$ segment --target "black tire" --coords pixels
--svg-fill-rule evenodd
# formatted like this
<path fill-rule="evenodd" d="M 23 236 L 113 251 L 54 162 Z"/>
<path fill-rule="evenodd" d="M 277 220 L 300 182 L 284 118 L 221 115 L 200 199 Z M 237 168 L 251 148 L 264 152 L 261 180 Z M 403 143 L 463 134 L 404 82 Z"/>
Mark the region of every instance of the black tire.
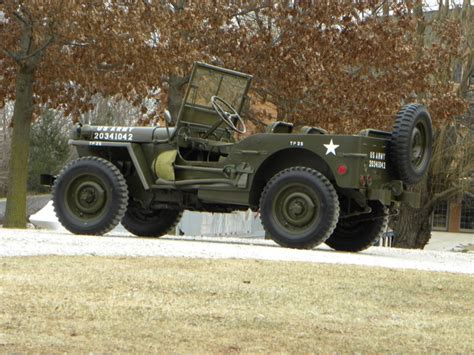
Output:
<path fill-rule="evenodd" d="M 147 210 L 138 206 L 129 206 L 122 220 L 122 224 L 127 231 L 137 236 L 144 237 L 153 237 L 157 238 L 166 234 L 178 224 L 182 215 L 182 210 Z"/>
<path fill-rule="evenodd" d="M 54 184 L 52 193 L 54 210 L 60 222 L 66 229 L 75 234 L 102 235 L 110 231 L 119 223 L 126 211 L 128 199 L 128 191 L 126 182 L 123 176 L 116 166 L 104 159 L 90 156 L 77 159 L 66 166 L 59 175 Z"/>
<path fill-rule="evenodd" d="M 378 201 L 369 201 L 369 205 L 372 210 L 369 214 L 365 214 L 357 216 L 340 219 L 332 235 L 326 240 L 326 244 L 332 248 L 339 251 L 344 251 L 357 252 L 368 248 L 373 245 L 373 242 L 382 236 L 388 225 L 388 210 L 383 204 Z"/>
<path fill-rule="evenodd" d="M 310 249 L 324 242 L 332 233 L 336 225 L 339 214 L 339 202 L 334 188 L 330 181 L 323 175 L 315 170 L 305 167 L 293 167 L 277 173 L 267 184 L 262 193 L 260 201 L 260 214 L 262 223 L 267 234 L 278 244 L 285 247 L 303 249 Z"/>
<path fill-rule="evenodd" d="M 415 184 L 421 180 L 428 168 L 432 154 L 433 132 L 431 118 L 425 106 L 418 104 L 410 104 L 404 106 L 398 113 L 396 119 L 388 152 L 389 165 L 392 176 L 396 179 L 402 180 L 406 184 Z"/>

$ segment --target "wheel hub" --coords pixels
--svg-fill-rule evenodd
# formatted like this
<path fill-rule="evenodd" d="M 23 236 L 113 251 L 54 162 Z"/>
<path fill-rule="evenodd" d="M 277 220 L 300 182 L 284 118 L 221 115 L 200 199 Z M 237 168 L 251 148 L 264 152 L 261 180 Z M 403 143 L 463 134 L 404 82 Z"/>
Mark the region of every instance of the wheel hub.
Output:
<path fill-rule="evenodd" d="M 289 208 L 290 215 L 295 216 L 297 216 L 301 214 L 304 210 L 304 205 L 299 201 L 293 201 Z"/>
<path fill-rule="evenodd" d="M 424 153 L 426 141 L 424 133 L 424 130 L 422 126 L 418 126 L 414 128 L 412 135 L 412 162 L 415 167 L 417 167 L 421 165 L 424 159 L 424 157 L 425 153 Z"/>
<path fill-rule="evenodd" d="M 295 192 L 290 194 L 284 199 L 283 204 L 283 214 L 285 219 L 291 224 L 297 226 L 303 226 L 309 222 L 314 215 L 315 206 L 313 202 L 310 197 L 303 193 L 299 192 Z"/>
<path fill-rule="evenodd" d="M 86 181 L 79 184 L 76 189 L 75 198 L 75 203 L 79 211 L 83 213 L 92 214 L 97 212 L 104 206 L 105 202 L 105 191 L 100 184 L 93 181 Z"/>
<path fill-rule="evenodd" d="M 302 232 L 312 224 L 314 223 L 318 215 L 317 198 L 304 188 L 297 186 L 290 186 L 285 189 L 275 198 L 274 203 L 275 216 L 276 216 L 280 224 L 290 231 L 295 232 Z"/>

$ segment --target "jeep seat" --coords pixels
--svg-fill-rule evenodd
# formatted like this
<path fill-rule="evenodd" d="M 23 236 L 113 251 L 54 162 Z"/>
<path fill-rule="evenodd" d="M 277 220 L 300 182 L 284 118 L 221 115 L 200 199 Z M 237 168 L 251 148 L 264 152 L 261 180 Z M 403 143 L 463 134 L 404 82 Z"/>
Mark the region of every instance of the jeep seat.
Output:
<path fill-rule="evenodd" d="M 324 129 L 320 127 L 304 126 L 300 128 L 300 133 L 305 134 L 328 134 L 328 132 Z"/>
<path fill-rule="evenodd" d="M 291 133 L 293 129 L 293 124 L 291 123 L 280 121 L 276 121 L 267 126 L 265 130 L 266 133 Z"/>

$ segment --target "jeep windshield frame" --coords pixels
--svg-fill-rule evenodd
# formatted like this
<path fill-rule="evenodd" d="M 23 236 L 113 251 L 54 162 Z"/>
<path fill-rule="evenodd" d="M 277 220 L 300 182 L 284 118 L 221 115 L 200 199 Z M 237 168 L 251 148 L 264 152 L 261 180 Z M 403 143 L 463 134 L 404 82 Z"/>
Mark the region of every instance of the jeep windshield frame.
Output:
<path fill-rule="evenodd" d="M 244 106 L 253 76 L 248 74 L 218 67 L 200 62 L 195 62 L 193 68 L 186 92 L 180 109 L 176 125 L 188 123 L 196 125 L 210 125 L 218 118 L 216 113 L 212 106 L 211 101 L 211 96 L 219 96 L 233 106 L 240 115 Z"/>

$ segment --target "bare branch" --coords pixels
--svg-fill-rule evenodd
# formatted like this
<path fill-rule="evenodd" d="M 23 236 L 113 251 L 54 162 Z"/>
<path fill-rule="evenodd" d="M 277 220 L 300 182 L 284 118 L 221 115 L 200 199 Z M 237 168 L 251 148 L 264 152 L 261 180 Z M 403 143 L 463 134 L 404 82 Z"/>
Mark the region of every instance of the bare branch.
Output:
<path fill-rule="evenodd" d="M 33 23 L 33 21 L 32 16 L 28 9 L 29 8 L 27 8 L 23 6 L 22 7 L 22 12 L 23 12 L 27 15 L 28 19 L 28 22 L 31 26 Z"/>
<path fill-rule="evenodd" d="M 21 22 L 26 26 L 27 26 L 31 25 L 29 24 L 28 23 L 19 13 L 15 11 L 14 13 L 13 11 L 13 15 Z"/>
<path fill-rule="evenodd" d="M 425 210 L 429 210 L 433 208 L 439 201 L 447 199 L 457 194 L 462 191 L 462 186 L 454 186 L 442 192 L 437 194 L 423 207 Z"/>
<path fill-rule="evenodd" d="M 262 20 L 261 20 L 259 15 L 259 11 L 255 10 L 255 18 L 258 26 L 261 31 L 263 30 L 263 24 Z"/>
<path fill-rule="evenodd" d="M 34 52 L 27 55 L 22 56 L 17 53 L 15 53 L 4 48 L 1 48 L 2 52 L 3 52 L 9 57 L 14 60 L 17 64 L 20 64 L 26 60 L 30 58 L 35 57 L 40 53 L 46 49 L 53 41 L 54 40 L 54 36 L 50 36 L 43 44 L 43 45 L 36 49 Z"/>
<path fill-rule="evenodd" d="M 20 59 L 18 55 L 13 52 L 10 51 L 3 48 L 2 47 L 2 52 L 3 52 L 9 57 L 19 64 L 20 64 Z"/>
<path fill-rule="evenodd" d="M 249 13 L 253 12 L 256 14 L 261 10 L 266 8 L 270 8 L 272 7 L 271 2 L 266 2 L 266 3 L 260 6 L 258 6 L 250 7 L 244 10 L 238 12 L 231 16 L 232 17 L 237 17 L 249 14 Z"/>
<path fill-rule="evenodd" d="M 61 45 L 76 47 L 86 47 L 90 45 L 90 43 L 86 42 L 82 42 L 82 43 L 74 41 L 67 41 L 65 42 L 61 42 Z"/>
<path fill-rule="evenodd" d="M 117 69 L 121 67 L 123 65 L 119 64 L 113 64 L 101 63 L 96 66 L 96 69 L 102 71 L 112 71 Z"/>
<path fill-rule="evenodd" d="M 46 49 L 54 40 L 54 36 L 50 36 L 43 44 L 32 53 L 28 55 L 21 58 L 21 60 L 25 60 L 30 58 L 35 57 L 40 53 Z"/>

